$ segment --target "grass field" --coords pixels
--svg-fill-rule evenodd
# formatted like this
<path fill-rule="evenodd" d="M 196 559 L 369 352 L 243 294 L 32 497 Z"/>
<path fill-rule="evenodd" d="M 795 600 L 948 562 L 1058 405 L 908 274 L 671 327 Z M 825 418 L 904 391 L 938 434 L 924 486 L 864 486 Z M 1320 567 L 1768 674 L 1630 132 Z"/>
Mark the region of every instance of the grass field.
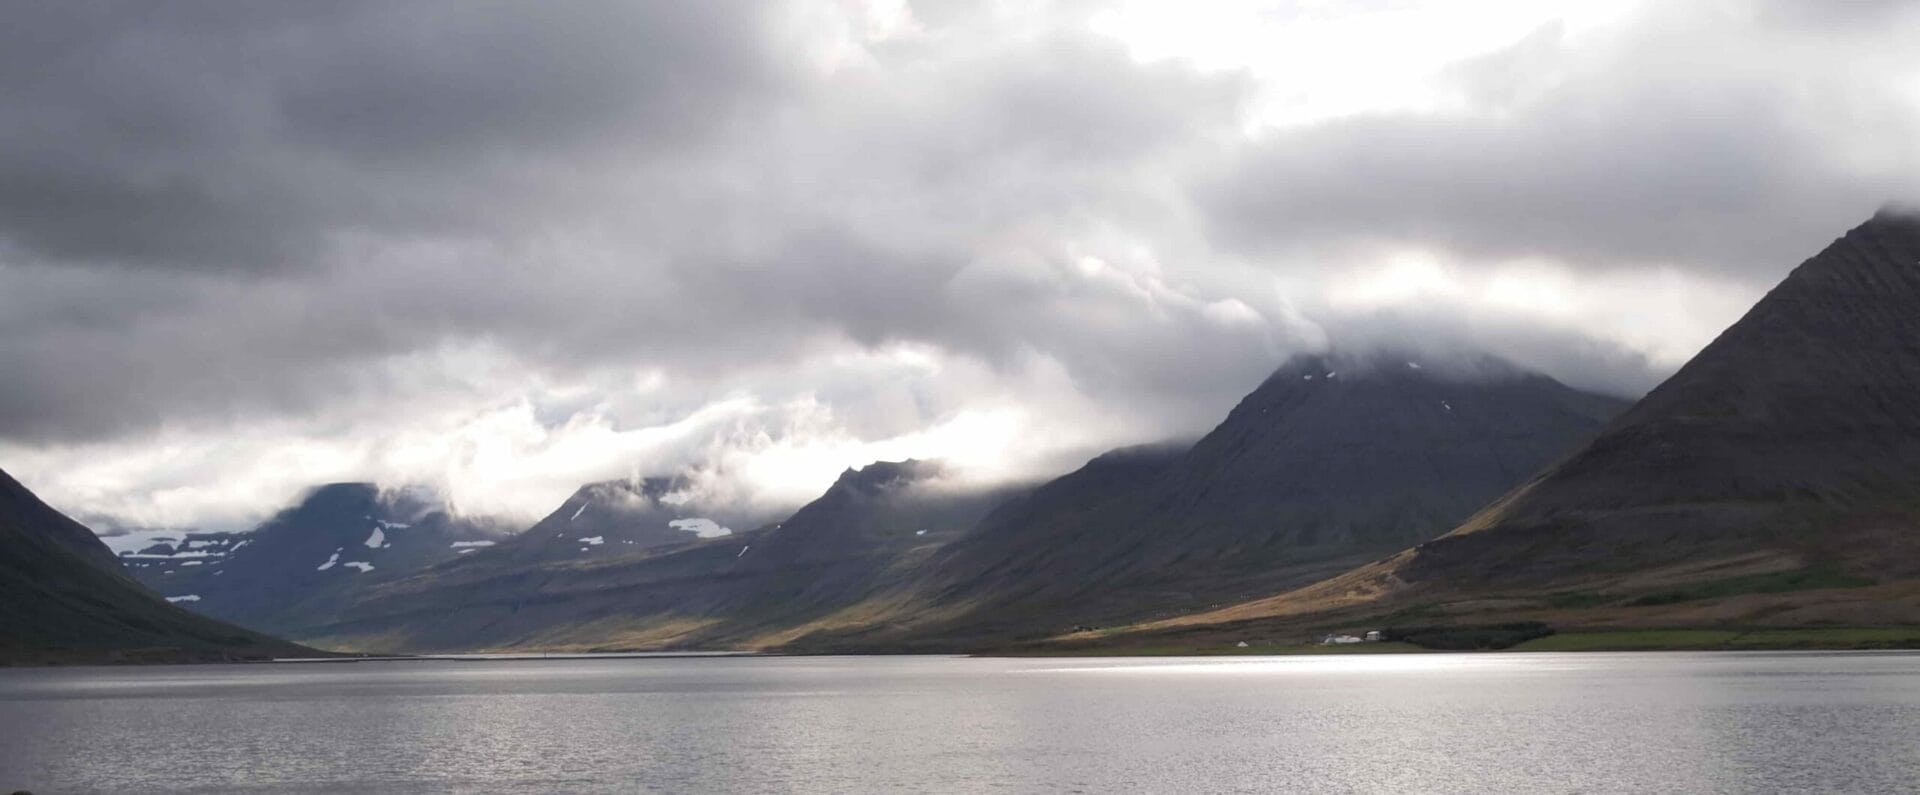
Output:
<path fill-rule="evenodd" d="M 1740 629 L 1659 629 L 1563 632 L 1531 640 L 1501 651 L 1526 652 L 1733 650 L 1823 650 L 1920 649 L 1920 627 L 1880 627 L 1868 628 Z M 1196 656 L 1424 653 L 1455 653 L 1402 642 L 1378 642 L 1346 645 L 1252 645 L 1242 648 L 1230 644 L 1046 648 L 1013 652 L 1013 656 Z"/>
<path fill-rule="evenodd" d="M 1819 628 L 1797 629 L 1658 629 L 1559 633 L 1514 646 L 1514 651 L 1696 650 L 1883 649 L 1920 648 L 1920 627 L 1904 628 Z"/>

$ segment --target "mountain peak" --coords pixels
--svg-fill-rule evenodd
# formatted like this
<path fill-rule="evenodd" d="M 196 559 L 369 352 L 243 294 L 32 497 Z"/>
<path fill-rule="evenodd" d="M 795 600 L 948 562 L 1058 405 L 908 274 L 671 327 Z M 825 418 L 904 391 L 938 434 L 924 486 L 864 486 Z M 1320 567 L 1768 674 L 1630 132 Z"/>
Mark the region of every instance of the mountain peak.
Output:
<path fill-rule="evenodd" d="M 1742 317 L 1617 422 L 1617 427 L 1683 427 L 1689 436 L 1705 432 L 1751 436 L 1761 427 L 1794 428 L 1796 434 L 1825 438 L 1858 437 L 1861 442 L 1895 428 L 1920 434 L 1920 408 L 1911 399 L 1920 384 L 1920 311 L 1920 216 L 1883 211 L 1799 266 Z M 1749 452 L 1766 453 L 1775 449 L 1767 446 Z"/>
<path fill-rule="evenodd" d="M 1906 506 L 1920 496 L 1920 360 L 1920 215 L 1884 210 L 1796 268 L 1737 322 L 1584 447 L 1443 539 L 1422 549 L 1412 569 L 1422 576 L 1548 578 L 1595 567 L 1622 569 L 1799 544 L 1843 554 L 1836 513 Z M 1551 560 L 1528 557 L 1515 550 L 1539 548 L 1543 537 L 1560 538 Z"/>
<path fill-rule="evenodd" d="M 378 491 L 376 484 L 369 482 L 335 482 L 319 485 L 306 495 L 303 501 L 342 499 L 359 499 L 377 495 Z"/>
<path fill-rule="evenodd" d="M 324 515 L 342 513 L 371 511 L 378 501 L 379 489 L 375 484 L 366 482 L 338 482 L 320 485 L 308 492 L 291 507 L 282 511 L 280 517 L 299 515 Z"/>
<path fill-rule="evenodd" d="M 1303 382 L 1339 382 L 1342 378 L 1348 383 L 1360 380 L 1447 381 L 1500 381 L 1546 377 L 1541 374 L 1494 355 L 1478 352 L 1424 351 L 1390 348 L 1334 349 L 1325 352 L 1295 355 L 1273 372 L 1264 384 Z"/>
<path fill-rule="evenodd" d="M 1904 202 L 1889 202 L 1878 209 L 1867 223 L 1912 223 L 1920 220 L 1920 204 Z"/>
<path fill-rule="evenodd" d="M 672 503 L 671 496 L 683 491 L 687 484 L 686 479 L 679 476 L 648 476 L 633 478 L 622 478 L 588 483 L 581 486 L 567 504 L 597 503 L 609 507 L 658 508 Z"/>
<path fill-rule="evenodd" d="M 936 477 L 945 471 L 944 463 L 937 460 L 906 459 L 901 461 L 877 461 L 860 468 L 849 468 L 840 475 L 831 490 L 852 490 L 870 494 Z"/>

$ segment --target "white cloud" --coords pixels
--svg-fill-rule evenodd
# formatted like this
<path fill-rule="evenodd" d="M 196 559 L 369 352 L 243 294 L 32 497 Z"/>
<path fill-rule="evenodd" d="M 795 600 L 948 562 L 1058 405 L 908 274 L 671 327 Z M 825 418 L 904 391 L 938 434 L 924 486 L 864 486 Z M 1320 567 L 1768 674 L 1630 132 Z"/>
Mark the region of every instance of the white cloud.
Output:
<path fill-rule="evenodd" d="M 575 15 L 455 4 L 433 10 L 465 24 L 420 25 L 424 10 L 375 4 L 286 17 L 277 10 L 168 19 L 169 37 L 143 36 L 139 20 L 53 4 L 0 38 L 0 308 L 0 464 L 60 507 L 85 517 L 151 525 L 243 527 L 330 479 L 428 484 L 465 511 L 535 517 L 586 481 L 686 470 L 698 489 L 769 510 L 814 496 L 845 467 L 902 457 L 949 458 L 971 477 L 999 479 L 1057 473 L 1103 447 L 1201 432 L 1289 353 L 1326 346 L 1418 342 L 1494 349 L 1584 386 L 1632 391 L 1684 359 L 1792 265 L 1920 176 L 1920 86 L 1907 12 L 1761 2 L 1698 4 L 1539 2 L 911 3 L 621 5 Z M 52 50 L 92 58 L 88 74 L 20 83 Z"/>

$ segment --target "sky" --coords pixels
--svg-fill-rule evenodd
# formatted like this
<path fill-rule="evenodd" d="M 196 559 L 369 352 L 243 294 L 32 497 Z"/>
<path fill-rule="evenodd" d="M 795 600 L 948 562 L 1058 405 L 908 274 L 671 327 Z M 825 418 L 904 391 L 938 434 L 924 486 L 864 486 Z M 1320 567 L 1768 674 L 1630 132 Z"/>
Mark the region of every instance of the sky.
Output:
<path fill-rule="evenodd" d="M 1920 200 L 1920 2 L 1247 1 L 427 2 L 330 3 L 65 2 L 10 7 L 0 49 L 0 465 L 56 506 L 97 527 L 246 528 L 319 483 L 354 479 L 435 488 L 461 511 L 532 520 L 589 480 L 682 472 L 711 498 L 776 509 L 814 497 L 845 468 L 884 459 L 940 457 L 984 480 L 1054 475 L 1111 446 L 1199 435 L 1289 355 L 1331 348 L 1499 354 L 1583 388 L 1636 397 L 1681 364 L 1798 263 L 1887 203 Z"/>

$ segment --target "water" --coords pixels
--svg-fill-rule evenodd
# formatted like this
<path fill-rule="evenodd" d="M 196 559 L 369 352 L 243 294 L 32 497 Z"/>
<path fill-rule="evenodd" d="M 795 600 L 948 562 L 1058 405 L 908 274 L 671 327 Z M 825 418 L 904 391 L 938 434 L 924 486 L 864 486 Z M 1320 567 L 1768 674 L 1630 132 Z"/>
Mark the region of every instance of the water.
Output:
<path fill-rule="evenodd" d="M 462 661 L 0 670 L 0 792 L 322 791 L 1145 792 L 1619 792 L 1910 791 L 1920 779 L 1920 655 L 1905 653 L 1667 653 L 1426 655 L 1180 659 L 754 658 Z"/>

